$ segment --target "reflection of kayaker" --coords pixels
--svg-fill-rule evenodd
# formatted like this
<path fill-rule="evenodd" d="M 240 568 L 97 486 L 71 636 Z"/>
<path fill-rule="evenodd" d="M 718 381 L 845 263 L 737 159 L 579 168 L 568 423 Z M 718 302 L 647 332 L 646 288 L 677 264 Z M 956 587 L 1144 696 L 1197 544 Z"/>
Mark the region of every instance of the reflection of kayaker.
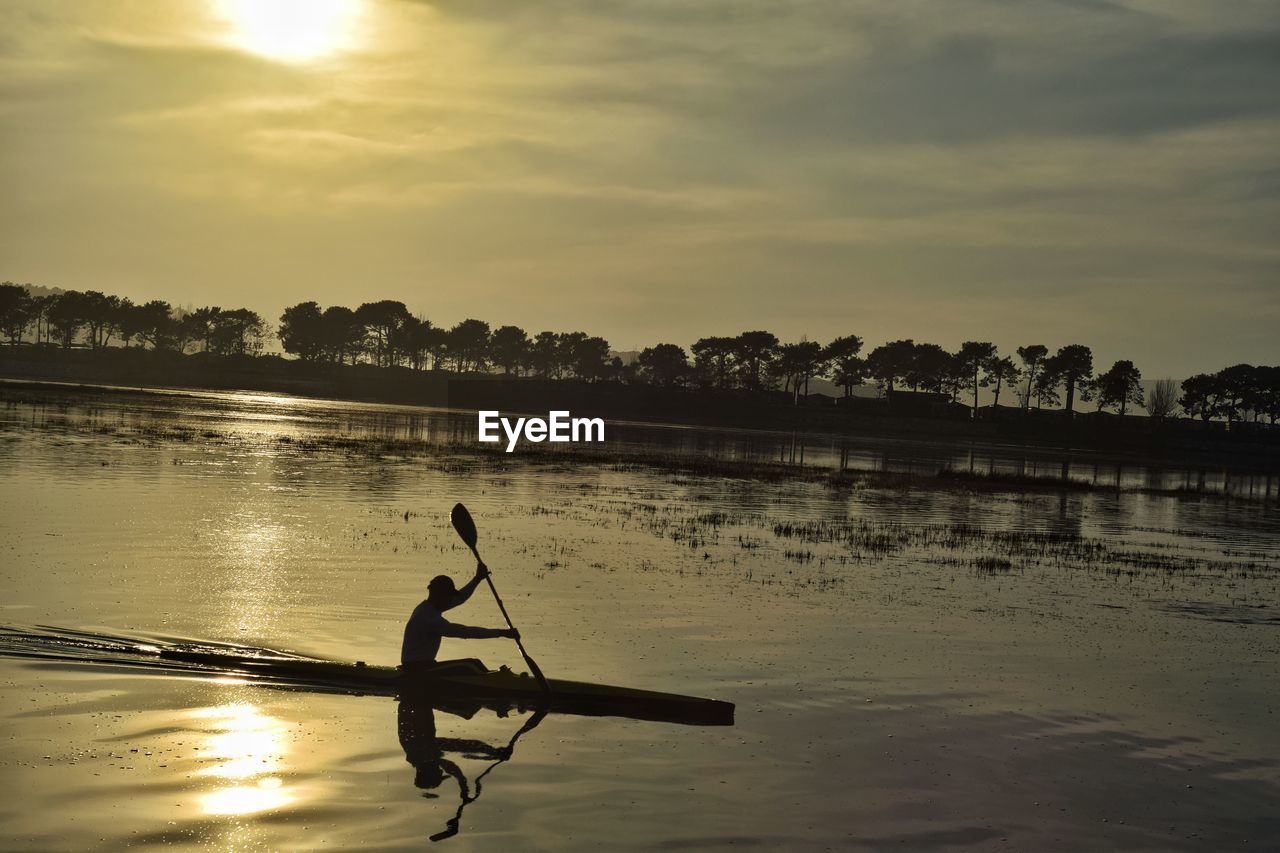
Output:
<path fill-rule="evenodd" d="M 414 785 L 423 791 L 423 796 L 434 798 L 439 795 L 432 792 L 442 784 L 447 775 L 458 782 L 460 802 L 455 815 L 446 822 L 446 829 L 431 836 L 431 841 L 439 841 L 457 834 L 465 807 L 479 798 L 483 779 L 496 767 L 511 758 L 517 741 L 522 735 L 536 727 L 546 715 L 546 710 L 540 710 L 531 715 L 514 735 L 506 747 L 495 747 L 478 740 L 458 738 L 441 738 L 436 735 L 435 708 L 428 702 L 419 702 L 401 698 L 398 711 L 398 735 L 407 760 L 415 769 Z M 470 785 L 462 769 L 445 754 L 452 753 L 468 759 L 488 760 L 492 762 Z M 468 718 L 474 711 L 461 711 Z"/>
<path fill-rule="evenodd" d="M 436 734 L 435 709 L 428 703 L 401 701 L 398 710 L 398 735 L 407 760 L 416 770 L 414 785 L 426 791 L 435 790 L 448 774 L 458 781 L 464 802 L 470 799 L 468 781 L 454 762 L 444 757 L 447 752 L 460 754 L 467 758 L 487 760 L 503 760 L 511 755 L 509 748 L 496 748 L 477 740 L 454 738 L 439 738 Z"/>
<path fill-rule="evenodd" d="M 468 626 L 448 621 L 442 614 L 468 601 L 480 582 L 488 576 L 488 569 L 482 562 L 478 562 L 475 576 L 459 590 L 448 575 L 440 575 L 432 579 L 428 585 L 428 597 L 415 608 L 406 625 L 403 637 L 401 656 L 402 668 L 411 673 L 424 671 L 434 666 L 442 637 L 470 639 L 519 638 L 518 632 L 513 628 L 485 628 Z"/>

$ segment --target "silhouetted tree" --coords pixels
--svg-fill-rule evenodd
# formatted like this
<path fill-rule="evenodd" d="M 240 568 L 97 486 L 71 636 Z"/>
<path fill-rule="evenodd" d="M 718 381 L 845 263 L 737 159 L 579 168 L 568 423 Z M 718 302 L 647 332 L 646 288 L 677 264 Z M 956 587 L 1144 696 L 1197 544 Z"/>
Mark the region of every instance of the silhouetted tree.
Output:
<path fill-rule="evenodd" d="M 199 351 L 210 352 L 210 347 L 207 340 L 211 329 L 211 322 L 195 312 L 186 312 L 180 307 L 175 309 L 168 346 L 180 353 L 186 353 L 189 346 L 201 346 Z"/>
<path fill-rule="evenodd" d="M 576 377 L 585 380 L 602 379 L 606 372 L 610 349 L 607 341 L 603 338 L 587 335 L 581 332 L 572 332 L 559 335 L 558 348 L 562 365 Z"/>
<path fill-rule="evenodd" d="M 115 325 L 123 346 L 129 348 L 130 342 L 142 332 L 145 324 L 145 317 L 141 306 L 136 305 L 129 298 L 122 298 L 116 309 Z"/>
<path fill-rule="evenodd" d="M 56 338 L 63 348 L 70 348 L 86 323 L 87 301 L 84 294 L 78 291 L 69 290 L 55 296 L 47 313 L 47 319 L 52 337 Z"/>
<path fill-rule="evenodd" d="M 1038 376 L 1041 366 L 1048 354 L 1048 347 L 1038 344 L 1020 347 L 1016 350 L 1024 366 L 1024 375 L 1026 383 L 1025 394 L 1022 401 L 1024 410 L 1028 408 L 1033 394 L 1039 387 Z M 1037 408 L 1040 408 L 1041 401 L 1037 393 Z"/>
<path fill-rule="evenodd" d="M 757 330 L 744 332 L 733 339 L 733 355 L 738 368 L 742 385 L 749 390 L 757 390 L 763 387 L 763 379 L 769 366 L 777 356 L 778 340 L 772 333 Z"/>
<path fill-rule="evenodd" d="M 955 367 L 955 360 L 951 354 L 937 344 L 923 343 L 914 345 L 909 369 L 905 377 L 906 383 L 911 386 L 913 391 L 922 389 L 935 393 L 944 394 L 948 393 L 948 382 Z"/>
<path fill-rule="evenodd" d="M 432 370 L 439 370 L 447 355 L 448 339 L 448 330 L 438 327 L 432 326 L 421 332 L 426 340 L 426 353 L 431 356 Z"/>
<path fill-rule="evenodd" d="M 854 334 L 837 338 L 827 345 L 824 355 L 829 368 L 828 374 L 832 381 L 843 388 L 844 398 L 851 396 L 853 387 L 861 384 L 866 375 L 866 364 L 859 356 L 863 346 L 863 340 Z"/>
<path fill-rule="evenodd" d="M 52 331 L 49 326 L 48 319 L 49 314 L 57 300 L 56 294 L 47 294 L 31 297 L 30 310 L 36 343 L 49 342 L 52 338 Z"/>
<path fill-rule="evenodd" d="M 967 341 L 962 344 L 960 350 L 955 354 L 956 365 L 959 370 L 963 372 L 972 394 L 972 404 L 971 413 L 972 417 L 977 418 L 980 373 L 990 360 L 994 359 L 996 355 L 996 346 L 990 342 Z"/>
<path fill-rule="evenodd" d="M 802 341 L 797 343 L 783 344 L 778 347 L 772 367 L 777 376 L 783 379 L 783 390 L 793 392 L 793 402 L 797 402 L 803 386 L 806 394 L 809 379 L 823 369 L 823 348 L 816 342 Z"/>
<path fill-rule="evenodd" d="M 1219 371 L 1216 375 L 1219 398 L 1218 405 L 1218 413 L 1227 419 L 1228 427 L 1236 421 L 1242 419 L 1246 412 L 1256 411 L 1257 405 L 1258 389 L 1256 379 L 1256 367 L 1248 364 L 1238 364 Z"/>
<path fill-rule="evenodd" d="M 866 365 L 869 374 L 886 393 L 891 395 L 896 384 L 904 379 L 911 372 L 915 354 L 914 340 L 906 339 L 886 343 L 876 348 L 868 355 Z"/>
<path fill-rule="evenodd" d="M 1186 379 L 1181 383 L 1182 393 L 1179 404 L 1189 417 L 1198 417 L 1207 422 L 1219 414 L 1219 399 L 1221 395 L 1221 383 L 1216 376 L 1205 374 L 1196 374 Z"/>
<path fill-rule="evenodd" d="M 1145 398 L 1145 407 L 1149 416 L 1158 420 L 1162 420 L 1171 416 L 1177 411 L 1178 384 L 1172 378 L 1166 378 L 1157 381 L 1148 391 Z"/>
<path fill-rule="evenodd" d="M 832 366 L 828 375 L 832 381 L 843 389 L 843 395 L 846 399 L 852 395 L 852 389 L 864 384 L 869 375 L 866 363 L 862 358 L 850 358 Z"/>
<path fill-rule="evenodd" d="M 948 360 L 941 376 L 939 391 L 947 396 L 950 402 L 958 402 L 961 394 L 967 386 L 969 378 L 967 371 L 958 362 L 954 355 L 948 353 Z"/>
<path fill-rule="evenodd" d="M 87 331 L 88 342 L 94 350 L 106 347 L 115 331 L 115 322 L 120 301 L 117 296 L 109 296 L 101 292 L 89 290 L 81 294 L 83 318 Z"/>
<path fill-rule="evenodd" d="M 1110 369 L 1097 377 L 1096 382 L 1099 409 L 1104 409 L 1109 406 L 1116 406 L 1121 417 L 1126 414 L 1128 404 L 1142 405 L 1145 400 L 1141 383 L 1141 374 L 1131 360 L 1121 360 L 1114 363 Z"/>
<path fill-rule="evenodd" d="M 208 342 L 208 351 L 216 355 L 256 355 L 261 351 L 267 328 L 257 313 L 245 308 L 220 311 L 211 318 Z"/>
<path fill-rule="evenodd" d="M 1280 366 L 1261 366 L 1256 368 L 1257 372 L 1259 411 L 1267 417 L 1270 424 L 1274 425 L 1280 417 Z"/>
<path fill-rule="evenodd" d="M 731 362 L 734 351 L 734 339 L 727 337 L 705 337 L 695 342 L 691 348 L 697 372 L 714 388 L 728 388 Z"/>
<path fill-rule="evenodd" d="M 1043 367 L 1044 371 L 1057 379 L 1058 384 L 1065 386 L 1066 400 L 1064 411 L 1069 418 L 1073 415 L 1077 391 L 1083 400 L 1088 400 L 1092 390 L 1090 386 L 1093 373 L 1091 350 L 1087 346 L 1076 344 L 1061 347 L 1048 361 Z"/>
<path fill-rule="evenodd" d="M 455 365 L 457 372 L 480 371 L 484 369 L 487 363 L 490 339 L 490 328 L 488 323 L 475 319 L 466 319 L 449 330 L 447 341 L 447 350 Z"/>
<path fill-rule="evenodd" d="M 549 331 L 544 331 L 535 336 L 530 352 L 529 365 L 534 372 L 540 377 L 547 378 L 558 376 L 560 371 L 560 353 L 559 334 Z"/>
<path fill-rule="evenodd" d="M 353 365 L 364 346 L 366 328 L 357 318 L 353 310 L 344 306 L 335 306 L 327 307 L 322 315 L 323 349 L 328 360 L 345 364 L 349 356 Z"/>
<path fill-rule="evenodd" d="M 598 377 L 606 381 L 626 382 L 635 382 L 637 378 L 637 366 L 635 362 L 626 365 L 618 354 L 605 360 Z"/>
<path fill-rule="evenodd" d="M 687 356 L 684 349 L 675 344 L 661 343 L 653 347 L 647 348 L 640 352 L 636 362 L 639 376 L 651 384 L 668 387 L 683 383 L 689 375 L 689 365 Z"/>
<path fill-rule="evenodd" d="M 557 336 L 557 363 L 560 372 L 576 376 L 575 364 L 577 357 L 577 350 L 587 339 L 587 333 L 578 331 L 562 333 Z"/>
<path fill-rule="evenodd" d="M 824 348 L 816 342 L 803 341 L 799 342 L 797 362 L 799 369 L 795 377 L 798 385 L 803 384 L 803 393 L 809 395 L 809 384 L 812 377 L 820 375 L 827 371 L 829 364 L 827 360 Z"/>
<path fill-rule="evenodd" d="M 435 336 L 435 329 L 428 319 L 410 316 L 399 325 L 393 334 L 391 344 L 392 350 L 408 361 L 411 368 L 415 370 L 423 370 Z"/>
<path fill-rule="evenodd" d="M 982 383 L 983 387 L 993 387 L 994 395 L 993 407 L 998 407 L 1002 387 L 1017 382 L 1022 373 L 1010 357 L 997 357 L 989 360 L 984 366 L 985 374 Z"/>
<path fill-rule="evenodd" d="M 326 348 L 325 323 L 318 304 L 313 301 L 298 304 L 285 309 L 281 317 L 277 335 L 285 352 L 296 355 L 303 361 L 313 362 L 323 358 Z"/>
<path fill-rule="evenodd" d="M 403 302 L 391 300 L 383 300 L 375 302 L 362 304 L 355 310 L 355 320 L 365 328 L 367 346 L 375 364 L 382 366 L 392 366 L 398 362 L 398 357 L 392 345 L 398 330 L 411 316 Z"/>
<path fill-rule="evenodd" d="M 176 324 L 173 318 L 171 304 L 162 300 L 151 300 L 139 307 L 138 321 L 140 328 L 138 336 L 143 345 L 150 344 L 153 349 L 171 348 Z"/>
<path fill-rule="evenodd" d="M 17 346 L 32 322 L 33 308 L 32 300 L 26 288 L 11 282 L 4 282 L 0 287 L 0 328 L 7 336 L 11 345 Z"/>
<path fill-rule="evenodd" d="M 214 332 L 216 322 L 222 311 L 221 307 L 214 306 L 200 308 L 183 315 L 178 322 L 177 331 L 177 343 L 180 351 L 185 351 L 188 342 L 199 342 L 205 352 L 210 352 L 214 350 L 211 340 Z"/>
<path fill-rule="evenodd" d="M 1051 356 L 1044 359 L 1041 363 L 1035 386 L 1036 406 L 1038 410 L 1045 406 L 1052 407 L 1060 405 L 1062 400 L 1059 390 L 1062 384 L 1060 376 L 1054 372 L 1056 364 Z"/>
<path fill-rule="evenodd" d="M 506 375 L 517 374 L 528 359 L 531 342 L 525 330 L 517 326 L 507 325 L 499 328 L 493 332 L 490 347 L 493 362 L 504 370 Z"/>

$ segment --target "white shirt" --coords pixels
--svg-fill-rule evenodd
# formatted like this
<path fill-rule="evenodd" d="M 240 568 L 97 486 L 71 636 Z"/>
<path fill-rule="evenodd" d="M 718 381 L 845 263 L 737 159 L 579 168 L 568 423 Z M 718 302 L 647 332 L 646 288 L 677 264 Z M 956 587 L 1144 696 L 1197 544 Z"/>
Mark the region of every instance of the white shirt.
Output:
<path fill-rule="evenodd" d="M 417 662 L 434 662 L 439 649 L 442 637 L 469 638 L 474 639 L 497 638 L 503 636 L 503 629 L 492 629 L 468 626 L 449 622 L 435 606 L 424 600 L 414 610 L 406 625 L 403 637 L 401 659 L 402 664 Z"/>

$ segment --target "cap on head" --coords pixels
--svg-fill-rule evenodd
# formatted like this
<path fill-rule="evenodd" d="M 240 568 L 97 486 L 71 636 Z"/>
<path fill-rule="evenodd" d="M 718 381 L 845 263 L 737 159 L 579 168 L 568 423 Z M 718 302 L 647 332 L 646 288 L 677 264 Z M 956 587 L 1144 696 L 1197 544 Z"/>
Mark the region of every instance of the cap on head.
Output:
<path fill-rule="evenodd" d="M 428 585 L 428 590 L 429 596 L 442 595 L 450 595 L 456 592 L 456 588 L 452 578 L 446 575 L 439 575 L 432 579 Z"/>

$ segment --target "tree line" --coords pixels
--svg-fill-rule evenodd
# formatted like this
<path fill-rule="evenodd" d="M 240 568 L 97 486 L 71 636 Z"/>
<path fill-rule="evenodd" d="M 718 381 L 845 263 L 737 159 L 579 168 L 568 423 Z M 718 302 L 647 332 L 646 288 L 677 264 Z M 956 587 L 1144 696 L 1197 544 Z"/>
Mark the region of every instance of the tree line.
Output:
<path fill-rule="evenodd" d="M 228 309 L 205 307 L 193 310 L 175 308 L 165 301 L 157 300 L 136 304 L 129 299 L 94 291 L 69 291 L 33 296 L 25 287 L 6 282 L 0 285 L 0 330 L 14 346 L 30 337 L 32 343 L 57 345 L 67 349 L 78 344 L 97 350 L 110 346 L 116 340 L 122 348 L 133 346 L 184 353 L 201 350 L 219 355 L 255 355 L 260 353 L 268 337 L 268 330 L 260 315 L 246 308 Z"/>
<path fill-rule="evenodd" d="M 1177 403 L 1189 417 L 1198 417 L 1206 422 L 1216 418 L 1223 418 L 1230 423 L 1242 420 L 1259 420 L 1265 416 L 1270 424 L 1275 424 L 1280 411 L 1280 367 L 1238 364 L 1211 374 L 1196 374 L 1181 382 L 1182 395 Z"/>
<path fill-rule="evenodd" d="M 655 386 L 786 392 L 797 403 L 815 377 L 829 378 L 849 398 L 856 387 L 873 384 L 887 397 L 906 389 L 952 403 L 964 401 L 977 416 L 980 389 L 989 389 L 998 408 L 1002 394 L 1014 395 L 1022 409 L 1060 408 L 1069 413 L 1083 400 L 1123 416 L 1136 405 L 1158 420 L 1183 412 L 1193 418 L 1276 422 L 1280 414 L 1280 367 L 1241 364 L 1178 382 L 1165 378 L 1144 391 L 1140 370 L 1128 359 L 1095 374 L 1092 350 L 1083 344 L 1067 344 L 1054 351 L 1040 342 L 1016 348 L 1016 358 L 1000 354 L 992 341 L 966 341 L 954 353 L 936 344 L 904 339 L 884 343 L 865 353 L 861 336 L 845 335 L 825 344 L 806 340 L 784 343 L 767 330 L 746 331 L 734 337 L 702 337 L 688 349 L 666 342 L 644 349 L 629 365 L 613 354 L 607 340 L 578 331 L 529 333 L 514 324 L 492 328 L 484 321 L 469 318 L 446 329 L 410 312 L 401 301 L 383 300 L 350 307 L 304 302 L 286 308 L 275 331 L 285 351 L 305 361 L 475 373 L 647 383 Z M 23 341 L 100 349 L 113 343 L 186 353 L 190 350 L 226 355 L 259 354 L 270 333 L 260 316 L 251 310 L 208 307 L 185 311 L 158 300 L 138 305 L 126 299 L 87 290 L 33 297 L 23 285 L 0 284 L 0 329 L 14 346 Z"/>
<path fill-rule="evenodd" d="M 1144 389 L 1141 372 L 1131 360 L 1117 360 L 1104 371 L 1095 374 L 1092 350 L 1083 344 L 1067 344 L 1052 352 L 1044 343 L 1017 347 L 1016 358 L 1000 355 L 994 342 L 966 341 L 953 353 L 938 345 L 906 339 L 884 343 L 863 355 L 863 340 L 855 335 L 841 337 L 824 346 L 813 342 L 781 343 L 771 333 L 754 331 L 732 338 L 703 338 L 692 345 L 693 360 L 691 365 L 680 348 L 666 343 L 641 353 L 639 364 L 648 366 L 653 381 L 669 384 L 687 382 L 724 388 L 782 387 L 798 396 L 812 377 L 823 376 L 840 386 L 847 398 L 855 387 L 872 383 L 886 395 L 903 388 L 931 393 L 948 402 L 966 402 L 977 416 L 980 389 L 991 389 L 994 408 L 999 406 L 1002 393 L 1012 392 L 1023 410 L 1060 407 L 1070 414 L 1078 401 L 1095 401 L 1100 410 L 1126 415 L 1132 405 L 1143 407 L 1149 416 L 1159 419 L 1174 416 L 1180 408 L 1192 417 L 1275 422 L 1280 415 L 1280 367 L 1237 365 L 1212 374 L 1199 374 L 1180 384 L 1165 378 Z"/>
<path fill-rule="evenodd" d="M 612 355 L 607 340 L 581 332 L 555 333 L 547 330 L 532 337 L 516 325 L 492 329 L 484 320 L 467 319 L 449 328 L 439 327 L 424 318 L 412 315 L 401 302 L 386 300 L 362 304 L 356 309 L 331 305 L 322 311 L 316 302 L 304 302 L 284 310 L 278 331 L 283 349 L 305 361 L 350 362 L 364 360 L 380 366 L 406 366 L 416 369 L 448 369 L 459 373 L 500 371 L 511 376 L 533 375 L 545 378 L 617 379 L 625 372 L 620 359 Z"/>

